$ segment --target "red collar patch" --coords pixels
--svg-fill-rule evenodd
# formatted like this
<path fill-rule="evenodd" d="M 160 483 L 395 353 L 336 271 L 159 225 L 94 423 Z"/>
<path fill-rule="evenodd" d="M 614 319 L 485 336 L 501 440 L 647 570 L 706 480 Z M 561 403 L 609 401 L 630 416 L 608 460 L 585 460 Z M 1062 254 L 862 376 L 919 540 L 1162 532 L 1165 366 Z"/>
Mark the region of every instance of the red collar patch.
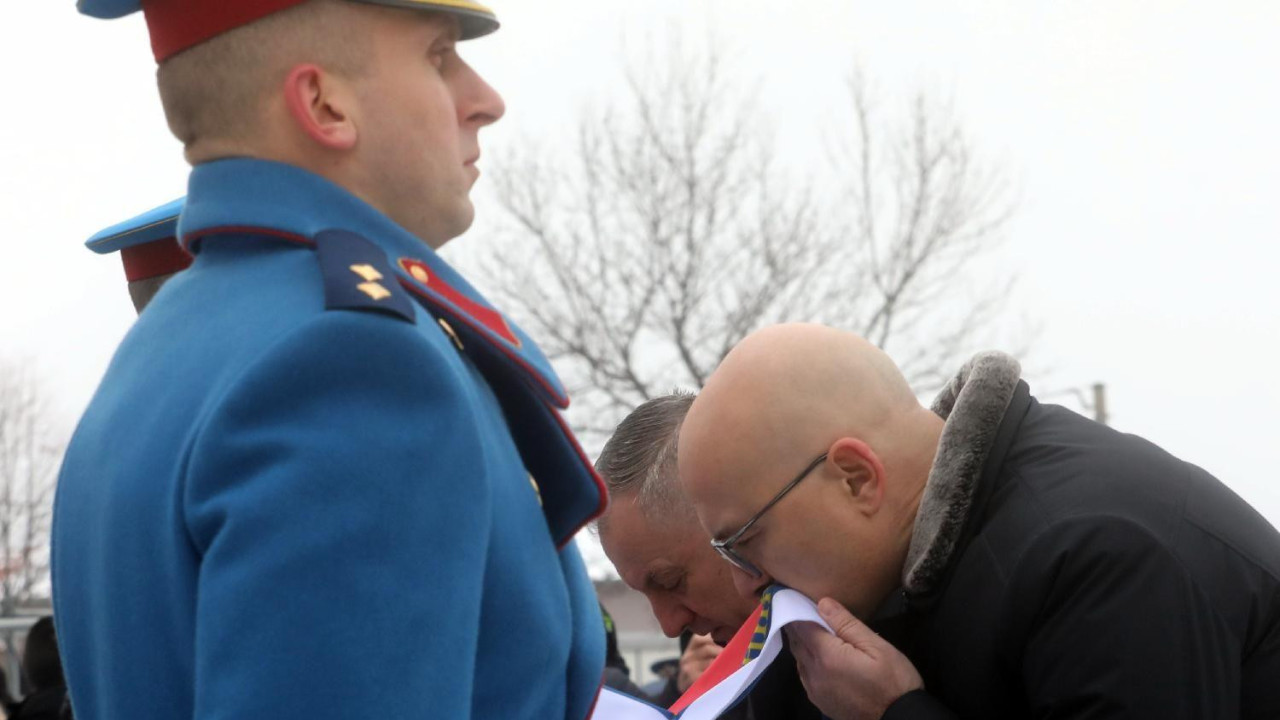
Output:
<path fill-rule="evenodd" d="M 398 263 L 412 278 L 450 302 L 463 312 L 475 319 L 492 332 L 517 348 L 522 347 L 522 342 L 512 331 L 503 316 L 495 310 L 480 304 L 461 293 L 445 282 L 423 262 L 407 258 L 401 258 Z"/>

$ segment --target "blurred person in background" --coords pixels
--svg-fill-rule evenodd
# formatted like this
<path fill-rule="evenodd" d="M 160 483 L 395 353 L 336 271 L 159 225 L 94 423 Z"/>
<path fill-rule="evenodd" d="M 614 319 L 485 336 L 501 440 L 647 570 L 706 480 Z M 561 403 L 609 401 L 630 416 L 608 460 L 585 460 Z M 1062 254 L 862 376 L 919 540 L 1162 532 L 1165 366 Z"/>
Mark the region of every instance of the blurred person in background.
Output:
<path fill-rule="evenodd" d="M 30 629 L 26 638 L 22 659 L 23 672 L 31 689 L 30 693 L 17 705 L 9 716 L 13 720 L 60 720 L 68 708 L 67 692 L 54 624 L 52 617 L 47 616 L 39 619 Z"/>

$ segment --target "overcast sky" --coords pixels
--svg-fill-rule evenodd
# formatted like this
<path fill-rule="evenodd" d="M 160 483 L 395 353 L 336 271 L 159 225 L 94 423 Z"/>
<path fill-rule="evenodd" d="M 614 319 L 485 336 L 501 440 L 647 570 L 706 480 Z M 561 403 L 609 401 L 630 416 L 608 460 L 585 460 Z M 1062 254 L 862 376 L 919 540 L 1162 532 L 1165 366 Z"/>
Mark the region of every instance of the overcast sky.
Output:
<path fill-rule="evenodd" d="M 694 41 L 715 35 L 774 123 L 782 151 L 805 162 L 845 105 L 840 83 L 856 60 L 886 95 L 920 89 L 947 98 L 984 155 L 1002 162 L 1018 182 L 1020 203 L 997 261 L 1019 273 L 1020 283 L 1006 310 L 1042 328 L 1031 359 L 1033 394 L 1106 382 L 1114 426 L 1146 437 L 1217 475 L 1280 525 L 1280 485 L 1272 459 L 1280 400 L 1280 213 L 1275 198 L 1280 182 L 1280 99 L 1280 4 L 1272 0 L 1233 1 L 1037 0 L 811 0 L 802 4 L 755 0 L 495 1 L 504 29 L 462 50 L 507 98 L 508 116 L 481 139 L 490 151 L 524 136 L 567 141 L 578 108 L 617 92 L 622 50 L 678 31 Z M 0 26 L 0 64 L 7 76 L 0 125 L 0 220 L 6 261 L 0 264 L 0 353 L 37 361 L 67 420 L 79 414 L 133 316 L 118 258 L 92 255 L 81 242 L 103 226 L 185 193 L 186 167 L 162 120 L 141 17 L 103 23 L 76 16 L 72 0 L 15 3 Z M 476 192 L 479 214 L 494 212 L 482 181 Z M 455 243 L 483 243 L 474 231 Z"/>

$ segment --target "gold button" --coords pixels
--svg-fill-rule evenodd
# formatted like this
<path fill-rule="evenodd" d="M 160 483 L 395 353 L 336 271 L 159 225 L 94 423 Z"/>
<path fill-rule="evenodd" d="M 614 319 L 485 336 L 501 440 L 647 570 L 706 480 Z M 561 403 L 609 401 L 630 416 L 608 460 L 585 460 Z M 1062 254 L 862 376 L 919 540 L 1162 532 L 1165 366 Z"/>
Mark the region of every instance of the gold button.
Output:
<path fill-rule="evenodd" d="M 410 268 L 410 274 L 418 281 L 425 284 L 429 282 L 429 275 L 421 266 L 415 265 Z"/>
<path fill-rule="evenodd" d="M 537 497 L 540 507 L 543 503 L 540 488 L 534 477 L 530 474 L 528 474 L 529 481 Z"/>
<path fill-rule="evenodd" d="M 459 351 L 464 349 L 459 337 L 449 323 L 444 318 L 437 318 L 437 322 Z"/>

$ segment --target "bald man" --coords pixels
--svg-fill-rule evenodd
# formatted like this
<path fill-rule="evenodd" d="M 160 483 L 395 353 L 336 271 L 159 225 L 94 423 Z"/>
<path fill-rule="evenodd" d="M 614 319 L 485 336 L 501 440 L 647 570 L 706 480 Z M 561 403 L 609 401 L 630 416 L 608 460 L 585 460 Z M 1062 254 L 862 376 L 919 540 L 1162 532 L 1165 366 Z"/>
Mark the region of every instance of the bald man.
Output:
<path fill-rule="evenodd" d="M 807 624 L 792 631 L 793 649 L 809 696 L 830 718 L 1277 718 L 1280 709 L 1280 533 L 1211 475 L 1134 436 L 1125 435 L 1032 397 L 1015 360 L 999 353 L 981 354 L 964 366 L 928 410 L 918 404 L 900 371 L 884 353 L 854 335 L 814 325 L 783 325 L 762 330 L 740 343 L 715 372 L 685 418 L 679 441 L 679 475 L 715 548 L 730 565 L 739 591 L 750 596 L 777 581 L 815 598 L 834 635 Z"/>

